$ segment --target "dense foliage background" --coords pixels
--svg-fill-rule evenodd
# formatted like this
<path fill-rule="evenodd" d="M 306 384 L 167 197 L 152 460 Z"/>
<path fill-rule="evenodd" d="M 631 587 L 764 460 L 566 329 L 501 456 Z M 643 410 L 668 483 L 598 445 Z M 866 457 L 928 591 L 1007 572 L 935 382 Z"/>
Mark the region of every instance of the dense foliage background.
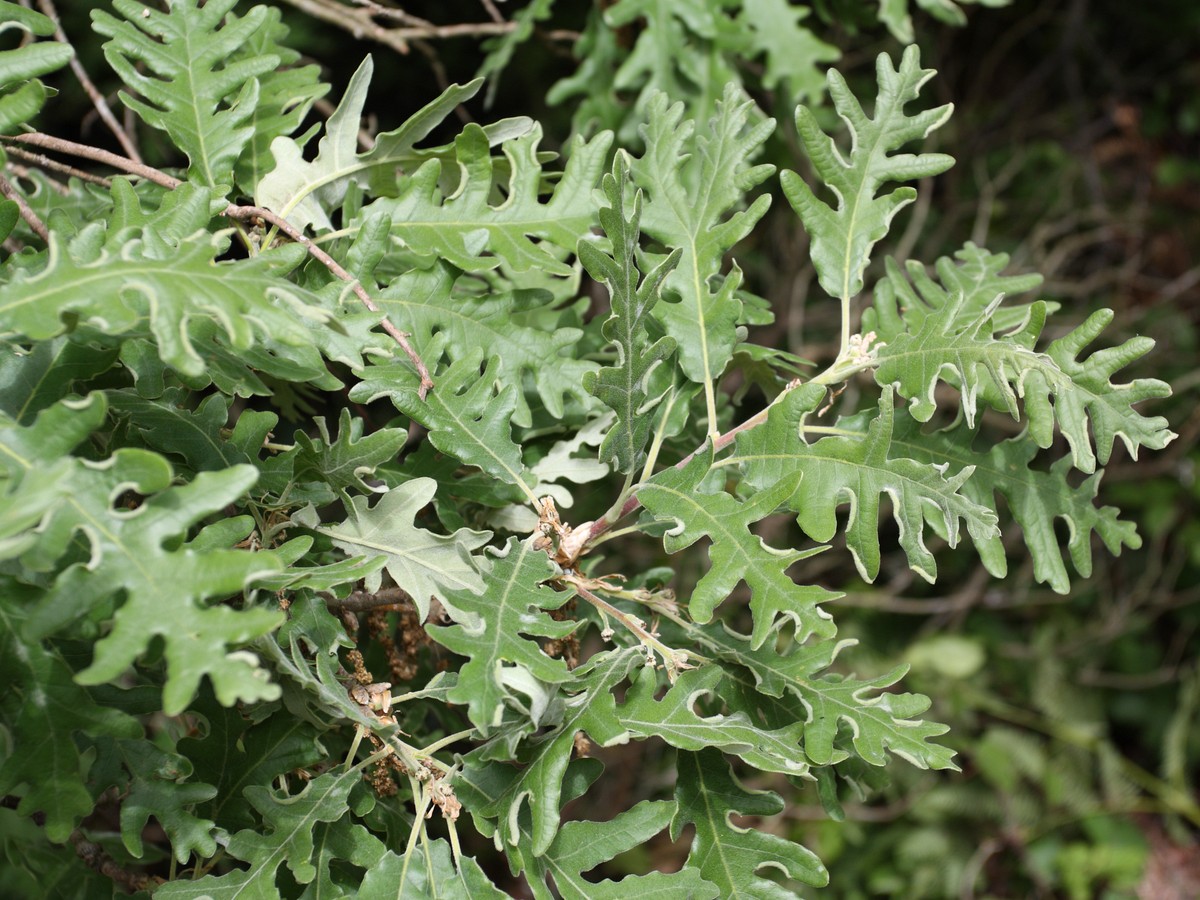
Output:
<path fill-rule="evenodd" d="M 929 102 L 955 102 L 956 116 L 927 149 L 953 152 L 958 165 L 923 188 L 919 202 L 902 213 L 884 251 L 929 262 L 958 248 L 964 236 L 1012 257 L 1012 269 L 1044 274 L 1040 296 L 1063 305 L 1065 329 L 1099 306 L 1118 312 L 1108 343 L 1147 334 L 1157 347 L 1128 373 L 1171 382 L 1176 395 L 1154 405 L 1180 437 L 1136 464 L 1118 448 L 1099 495 L 1139 524 L 1143 545 L 1116 558 L 1096 552 L 1093 572 L 1064 596 L 1037 582 L 1019 544 L 1012 546 L 1007 580 L 996 581 L 970 556 L 935 546 L 940 576 L 935 586 L 916 578 L 895 543 L 885 541 L 881 578 L 868 585 L 836 554 L 810 562 L 807 576 L 847 595 L 838 605 L 841 635 L 860 640 L 854 667 L 867 678 L 910 662 L 906 687 L 934 698 L 930 718 L 951 725 L 945 741 L 959 753 L 960 775 L 891 766 L 889 785 L 871 784 L 832 822 L 814 789 L 772 825 L 815 850 L 832 872 L 833 887 L 806 897 L 1192 897 L 1200 895 L 1200 525 L 1195 514 L 1200 408 L 1196 403 L 1200 291 L 1200 8 L 1188 1 L 1135 5 L 1108 0 L 969 6 L 956 26 L 925 12 L 952 6 L 924 2 L 881 23 L 876 4 L 824 0 L 803 21 L 821 41 L 803 49 L 814 72 L 836 61 L 855 87 L 871 83 L 874 55 L 915 39 L 924 64 L 939 71 Z M 348 2 L 341 23 L 313 14 L 338 5 L 330 0 L 278 2 L 296 47 L 323 65 L 322 80 L 345 86 L 368 49 L 377 71 L 367 107 L 395 126 L 445 86 L 490 72 L 488 89 L 462 112 L 485 121 L 526 114 L 542 122 L 550 143 L 594 121 L 625 130 L 638 83 L 618 91 L 622 104 L 605 103 L 603 53 L 626 59 L 650 18 L 671 5 L 646 3 L 615 30 L 591 29 L 614 46 L 576 46 L 573 41 L 606 2 L 382 3 L 449 29 L 396 44 L 384 32 L 412 23 L 377 14 L 380 41 L 338 27 L 375 6 Z M 786 204 L 778 202 L 739 258 L 751 291 L 772 301 L 777 317 L 755 333 L 756 342 L 825 363 L 837 353 L 837 305 L 812 302 L 820 294 L 802 233 Z M 760 106 L 783 122 L 765 157 L 785 168 L 799 155 L 789 109 L 805 91 L 816 102 L 824 89 L 786 54 L 745 56 L 735 45 L 722 51 Z M 62 95 L 39 124 L 43 130 L 109 146 L 84 97 L 59 72 Z M 613 815 L 640 799 L 640 775 L 658 766 L 642 742 L 595 751 L 624 781 L 609 793 Z M 91 4 L 59 2 L 64 27 L 103 93 L 116 91 L 86 17 Z M 611 863 L 606 874 L 679 867 L 688 848 L 663 836 Z M 491 13 L 529 30 L 492 36 L 454 33 L 453 25 L 491 21 Z M 0 810 L 0 831 L 28 839 L 32 825 Z M 495 878 L 506 877 L 483 842 L 468 848 Z M 648 77 L 689 79 L 650 54 Z M 684 3 L 675 20 L 682 44 L 696 41 Z M 171 151 L 148 138 L 142 149 L 149 163 Z M 748 410 L 763 401 L 748 378 Z M 854 384 L 840 401 L 854 408 Z M 338 408 L 314 410 L 335 422 Z"/>

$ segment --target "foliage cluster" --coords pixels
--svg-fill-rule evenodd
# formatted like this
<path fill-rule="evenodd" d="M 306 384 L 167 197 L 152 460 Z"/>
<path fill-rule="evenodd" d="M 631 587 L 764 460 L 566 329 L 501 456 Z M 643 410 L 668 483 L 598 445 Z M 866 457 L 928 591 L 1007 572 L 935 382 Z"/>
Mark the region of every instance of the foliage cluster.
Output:
<path fill-rule="evenodd" d="M 830 878 L 815 852 L 769 825 L 785 802 L 775 790 L 813 786 L 832 820 L 851 791 L 876 786 L 891 754 L 922 770 L 956 767 L 924 696 L 895 690 L 904 668 L 857 677 L 833 618 L 839 594 L 806 573 L 835 542 L 867 582 L 881 573 L 881 541 L 895 540 L 910 572 L 937 579 L 936 545 L 967 537 L 988 573 L 1003 577 L 1017 541 L 1039 581 L 1060 593 L 1091 572 L 1093 535 L 1115 554 L 1141 543 L 1134 526 L 1095 495 L 1118 438 L 1133 456 L 1171 441 L 1166 421 L 1134 407 L 1169 393 L 1164 382 L 1118 375 L 1152 346 L 1145 338 L 1096 349 L 1111 312 L 1043 338 L 1054 304 L 1032 296 L 1038 276 L 1006 274 L 1007 258 L 969 242 L 929 267 L 908 258 L 870 264 L 895 217 L 952 158 L 918 148 L 952 113 L 920 101 L 930 76 L 915 48 L 879 57 L 869 104 L 835 70 L 815 75 L 837 52 L 800 27 L 803 12 L 783 2 L 612 5 L 579 38 L 584 62 L 553 99 L 578 101 L 577 127 L 558 166 L 536 121 L 514 116 L 435 140 L 484 80 L 450 86 L 396 128 L 360 140 L 373 62 L 367 57 L 323 123 L 304 127 L 330 86 L 290 48 L 277 8 L 177 0 L 165 10 L 117 0 L 91 20 L 142 134 L 162 133 L 175 155 L 170 171 L 31 130 L 49 92 L 38 79 L 68 64 L 67 46 L 42 39 L 10 51 L 0 101 L 6 168 L 0 301 L 0 655 L 6 866 L 16 890 L 88 897 L 114 883 L 168 897 L 503 896 L 498 858 L 538 896 L 782 896 Z M 836 352 L 823 368 L 750 338 L 773 314 L 735 259 L 768 213 L 776 183 L 811 242 L 807 253 L 840 323 Z M 606 822 L 588 815 L 606 784 L 604 750 L 644 742 L 672 773 Z M 733 59 L 756 56 L 765 53 L 763 82 L 794 105 L 802 174 L 758 161 L 777 124 L 744 92 Z M 691 843 L 677 872 L 609 864 L 659 836 Z M 491 50 L 483 73 L 496 77 L 552 4 L 532 2 Z M 49 18 L 0 2 L 0 21 L 33 36 L 53 34 Z M 904 4 L 883 3 L 880 16 L 898 37 L 912 38 Z M 40 153 L 76 157 L 64 182 Z M 638 21 L 638 37 L 624 47 L 616 30 Z M 1054 524 L 1069 528 L 1065 557 Z"/>

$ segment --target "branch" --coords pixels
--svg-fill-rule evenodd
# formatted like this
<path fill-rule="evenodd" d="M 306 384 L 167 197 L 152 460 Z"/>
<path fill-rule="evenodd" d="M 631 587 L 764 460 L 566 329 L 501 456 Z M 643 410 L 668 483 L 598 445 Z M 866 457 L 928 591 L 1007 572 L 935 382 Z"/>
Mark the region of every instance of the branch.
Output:
<path fill-rule="evenodd" d="M 20 216 L 43 241 L 48 243 L 49 239 L 48 231 L 45 225 L 37 215 L 28 205 L 24 198 L 4 176 L 0 175 L 0 194 L 12 201 L 18 206 Z"/>
<path fill-rule="evenodd" d="M 172 191 L 180 186 L 183 182 L 159 170 L 102 149 L 37 133 L 0 137 L 0 141 L 32 145 L 93 160 L 144 178 Z M 339 279 L 348 283 L 355 294 L 367 309 L 375 313 L 382 312 L 361 284 L 327 253 L 279 215 L 260 207 L 234 204 L 230 204 L 221 212 L 224 216 L 239 221 L 261 220 L 271 224 L 293 240 L 305 247 L 306 251 Z M 380 323 L 384 329 L 399 345 L 415 366 L 421 380 L 419 394 L 423 400 L 433 385 L 428 369 L 408 340 L 408 335 L 383 316 Z"/>
<path fill-rule="evenodd" d="M 77 79 L 90 99 L 100 118 L 114 135 L 128 157 L 137 162 L 142 162 L 139 152 L 130 137 L 117 121 L 105 99 L 92 82 L 76 55 L 72 55 L 69 64 Z M 38 7 L 54 23 L 56 40 L 71 46 L 70 42 L 62 28 L 53 0 L 38 0 Z"/>
<path fill-rule="evenodd" d="M 327 608 L 333 611 L 342 611 L 355 613 L 366 612 L 386 607 L 412 603 L 411 595 L 401 588 L 395 587 L 371 592 L 360 590 L 353 591 L 345 599 L 339 599 L 329 592 L 320 592 L 319 596 L 325 601 Z"/>

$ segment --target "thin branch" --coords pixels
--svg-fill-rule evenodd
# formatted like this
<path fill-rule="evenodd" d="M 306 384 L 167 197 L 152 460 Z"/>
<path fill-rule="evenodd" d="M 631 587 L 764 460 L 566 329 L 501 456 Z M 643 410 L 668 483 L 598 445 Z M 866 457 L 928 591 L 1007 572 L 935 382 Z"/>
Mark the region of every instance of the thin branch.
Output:
<path fill-rule="evenodd" d="M 49 233 L 44 223 L 28 205 L 24 198 L 4 176 L 0 175 L 0 194 L 17 204 L 20 216 L 43 242 L 49 243 Z"/>
<path fill-rule="evenodd" d="M 97 844 L 87 839 L 81 830 L 77 829 L 69 836 L 69 841 L 73 847 L 77 856 L 88 866 L 129 892 L 151 889 L 155 886 L 163 883 L 161 879 L 142 873 L 128 871 L 122 867 Z"/>
<path fill-rule="evenodd" d="M 367 309 L 376 313 L 383 313 L 361 284 L 332 257 L 279 215 L 260 207 L 231 204 L 221 213 L 227 217 L 239 221 L 261 220 L 270 224 L 296 242 L 302 245 L 311 256 L 323 265 L 336 277 L 348 283 L 355 294 Z M 94 160 L 138 176 L 171 190 L 180 186 L 183 182 L 156 169 L 102 149 L 37 133 L 4 137 L 0 140 L 27 144 Z M 428 369 L 408 340 L 408 335 L 399 329 L 384 315 L 380 323 L 385 331 L 393 338 L 413 363 L 420 377 L 419 395 L 423 400 L 433 385 Z"/>
<path fill-rule="evenodd" d="M 385 332 L 395 340 L 414 365 L 420 378 L 419 396 L 423 400 L 434 384 L 427 367 L 410 343 L 408 334 L 398 329 L 386 316 L 358 280 L 351 275 L 332 257 L 280 216 L 261 207 L 230 204 L 222 213 L 227 217 L 243 221 L 259 219 L 270 224 L 296 242 L 302 245 L 312 257 L 320 262 L 336 277 L 348 283 L 351 289 L 369 311 L 384 314 L 380 322 Z"/>
<path fill-rule="evenodd" d="M 125 172 L 136 175 L 171 190 L 177 188 L 182 182 L 159 170 L 118 154 L 98 148 L 36 132 L 14 135 L 0 136 L 0 141 L 7 143 L 19 143 L 92 160 Z"/>
<path fill-rule="evenodd" d="M 111 189 L 111 180 L 85 171 L 53 159 L 43 154 L 31 152 L 15 146 L 8 146 L 7 153 L 11 156 L 33 163 L 40 167 L 65 174 Z"/>
<path fill-rule="evenodd" d="M 353 591 L 345 599 L 338 599 L 330 592 L 320 592 L 319 596 L 325 601 L 327 608 L 333 611 L 344 611 L 356 613 L 367 612 L 381 608 L 404 603 L 412 603 L 411 595 L 400 587 L 382 589 L 374 592 L 364 591 Z"/>
<path fill-rule="evenodd" d="M 90 99 L 100 118 L 113 134 L 128 157 L 137 162 L 142 162 L 139 152 L 128 134 L 116 119 L 104 97 L 97 89 L 80 62 L 77 55 L 73 55 L 69 62 L 71 68 L 77 79 Z M 55 23 L 55 39 L 70 46 L 70 42 L 62 28 L 60 19 L 53 0 L 38 0 L 38 5 L 42 12 Z"/>

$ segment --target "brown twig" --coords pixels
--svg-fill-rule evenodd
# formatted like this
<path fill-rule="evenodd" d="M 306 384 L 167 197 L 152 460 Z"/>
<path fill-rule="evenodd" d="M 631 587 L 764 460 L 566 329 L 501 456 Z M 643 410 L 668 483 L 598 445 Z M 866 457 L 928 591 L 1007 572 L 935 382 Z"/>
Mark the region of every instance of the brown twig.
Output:
<path fill-rule="evenodd" d="M 346 598 L 338 599 L 330 592 L 320 592 L 319 596 L 323 599 L 330 610 L 356 613 L 373 611 L 380 608 L 412 602 L 411 595 L 400 587 L 392 587 L 372 592 L 361 590 L 353 591 Z"/>
<path fill-rule="evenodd" d="M 10 146 L 6 149 L 9 155 L 35 164 L 40 167 L 72 176 L 107 188 L 111 188 L 111 180 L 85 171 L 53 159 L 43 154 L 31 152 L 15 146 Z"/>
<path fill-rule="evenodd" d="M 183 182 L 156 169 L 127 157 L 98 148 L 36 132 L 0 137 L 0 141 L 7 143 L 14 142 L 92 160 L 125 172 L 136 175 L 171 190 L 176 188 Z"/>
<path fill-rule="evenodd" d="M 49 243 L 49 233 L 44 223 L 28 205 L 24 198 L 4 176 L 0 174 L 0 194 L 16 203 L 21 217 L 38 236 L 43 242 Z"/>
<path fill-rule="evenodd" d="M 261 207 L 230 204 L 222 213 L 227 217 L 242 221 L 251 221 L 259 219 L 272 225 L 293 240 L 303 246 L 312 257 L 320 262 L 336 277 L 348 283 L 351 289 L 367 309 L 376 313 L 383 313 L 359 281 L 347 271 L 332 257 L 280 216 Z M 419 396 L 423 400 L 434 384 L 427 367 L 408 339 L 409 335 L 399 329 L 383 314 L 380 323 L 385 331 L 394 339 L 416 368 L 420 379 Z"/>
<path fill-rule="evenodd" d="M 138 149 L 117 120 L 102 94 L 97 89 L 80 62 L 77 55 L 73 55 L 69 64 L 76 78 L 90 99 L 100 118 L 117 139 L 126 155 L 136 162 L 142 162 Z M 62 28 L 60 19 L 53 0 L 38 0 L 38 5 L 42 12 L 54 23 L 56 40 L 70 46 L 70 42 Z"/>
<path fill-rule="evenodd" d="M 26 144 L 94 160 L 144 178 L 172 191 L 184 182 L 156 169 L 102 149 L 38 133 L 6 136 L 0 140 Z M 333 258 L 283 218 L 267 209 L 255 206 L 230 204 L 221 212 L 224 216 L 239 221 L 260 220 L 270 224 L 296 242 L 302 245 L 311 256 L 323 265 L 336 277 L 348 283 L 355 294 L 367 309 L 376 313 L 383 313 L 358 280 L 351 275 Z M 384 315 L 380 323 L 386 332 L 393 338 L 416 367 L 420 380 L 419 395 L 423 400 L 433 385 L 428 369 L 408 340 L 408 335 L 399 329 Z"/>
<path fill-rule="evenodd" d="M 162 879 L 156 878 L 143 873 L 131 872 L 123 868 L 97 844 L 87 839 L 81 831 L 77 829 L 70 835 L 69 840 L 73 847 L 77 856 L 88 866 L 131 893 L 143 890 L 162 883 Z"/>

